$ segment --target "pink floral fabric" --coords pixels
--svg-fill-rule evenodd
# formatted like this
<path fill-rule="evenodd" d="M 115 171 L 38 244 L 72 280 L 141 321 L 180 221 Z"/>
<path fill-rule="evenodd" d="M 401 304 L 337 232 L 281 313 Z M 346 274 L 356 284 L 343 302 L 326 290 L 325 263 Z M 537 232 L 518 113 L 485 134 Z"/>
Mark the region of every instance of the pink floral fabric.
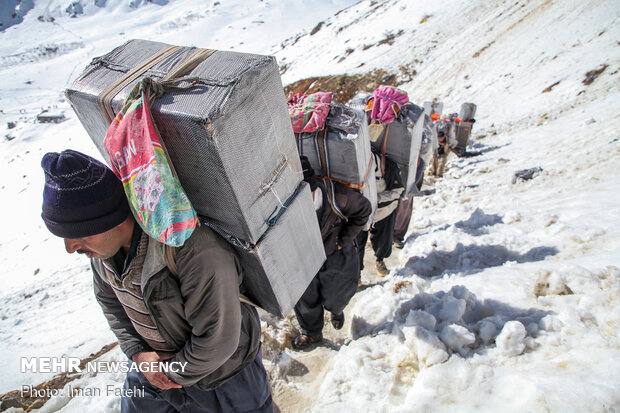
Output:
<path fill-rule="evenodd" d="M 370 112 L 369 116 L 372 123 L 387 124 L 395 120 L 401 107 L 409 101 L 408 95 L 405 91 L 389 86 L 380 86 L 374 91 L 372 99 L 374 100 Z"/>

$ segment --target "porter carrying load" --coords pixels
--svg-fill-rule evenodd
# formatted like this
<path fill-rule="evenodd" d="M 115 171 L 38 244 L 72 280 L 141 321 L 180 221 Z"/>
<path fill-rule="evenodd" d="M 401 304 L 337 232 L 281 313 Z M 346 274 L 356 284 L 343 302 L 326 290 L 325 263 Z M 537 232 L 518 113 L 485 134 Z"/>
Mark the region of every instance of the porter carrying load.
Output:
<path fill-rule="evenodd" d="M 465 152 L 466 147 L 471 134 L 472 127 L 475 121 L 476 105 L 473 103 L 463 103 L 461 106 L 458 118 L 461 122 L 454 122 L 454 134 L 457 142 L 456 149 L 457 153 Z"/>
<path fill-rule="evenodd" d="M 402 183 L 405 189 L 403 196 L 408 197 L 418 193 L 416 185 L 416 169 L 418 162 L 424 126 L 424 109 L 408 101 L 407 93 L 388 86 L 380 86 L 368 102 L 367 111 L 371 122 L 369 129 L 371 145 L 374 151 L 381 156 L 386 156 L 398 164 Z M 383 106 L 378 108 L 378 104 Z"/>
<path fill-rule="evenodd" d="M 173 46 L 144 40 L 131 40 L 107 54 L 95 59 L 66 91 L 66 96 L 86 130 L 102 154 L 110 161 L 103 146 L 103 141 L 110 122 L 121 109 L 134 84 L 145 77 L 170 88 L 152 103 L 151 111 L 171 163 L 202 223 L 212 227 L 236 247 L 245 271 L 244 285 L 250 298 L 267 310 L 278 315 L 287 315 L 325 259 L 321 238 L 308 188 L 301 185 L 302 173 L 284 97 L 278 66 L 274 57 L 250 54 Z M 132 157 L 131 149 L 122 156 Z"/>

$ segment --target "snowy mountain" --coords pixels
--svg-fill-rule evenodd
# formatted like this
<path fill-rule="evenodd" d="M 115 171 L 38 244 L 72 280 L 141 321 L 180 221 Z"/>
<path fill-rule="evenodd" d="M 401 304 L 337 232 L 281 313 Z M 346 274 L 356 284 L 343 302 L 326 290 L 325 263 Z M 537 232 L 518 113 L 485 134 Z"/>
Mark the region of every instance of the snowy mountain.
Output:
<path fill-rule="evenodd" d="M 620 8 L 611 0 L 429 2 L 418 0 L 213 1 L 206 4 L 190 0 L 135 1 L 8 0 L 0 5 L 0 92 L 2 199 L 0 261 L 4 270 L 0 295 L 1 393 L 50 380 L 51 375 L 20 372 L 20 357 L 49 356 L 86 357 L 115 341 L 93 297 L 88 261 L 65 253 L 62 242 L 48 233 L 39 217 L 43 179 L 39 163 L 44 152 L 71 148 L 99 156 L 62 94 L 64 89 L 91 60 L 134 37 L 179 44 L 276 55 L 285 85 L 315 76 L 363 76 L 380 69 L 418 104 L 435 98 L 444 103 L 444 111 L 457 112 L 462 102 L 473 101 L 479 106 L 469 148 L 483 153 L 473 158 L 451 158 L 445 178 L 425 180 L 425 196 L 416 199 L 406 245 L 387 260 L 391 275 L 380 279 L 375 273 L 370 249 L 362 286 L 347 309 L 344 330 L 326 329 L 326 341 L 310 352 L 295 352 L 290 347 L 296 321 L 263 316 L 263 351 L 276 403 L 282 412 L 389 411 L 620 411 L 620 201 L 620 94 L 618 76 L 620 65 Z M 70 398 L 60 393 L 35 412 L 119 411 L 117 395 Z M 103 373 L 78 377 L 71 385 L 89 388 L 121 387 L 124 374 Z M 531 180 L 512 182 L 516 170 L 541 167 Z M 117 346 L 101 356 L 100 360 L 123 360 Z M 46 109 L 59 123 L 40 123 L 36 118 Z"/>

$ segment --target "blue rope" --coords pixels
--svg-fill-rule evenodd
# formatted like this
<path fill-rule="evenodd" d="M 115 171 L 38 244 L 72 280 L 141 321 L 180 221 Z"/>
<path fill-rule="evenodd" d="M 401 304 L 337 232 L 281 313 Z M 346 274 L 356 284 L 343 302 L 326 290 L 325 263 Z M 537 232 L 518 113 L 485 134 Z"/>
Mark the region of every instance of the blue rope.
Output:
<path fill-rule="evenodd" d="M 282 207 L 279 211 L 277 205 L 274 210 L 270 215 L 266 222 L 269 227 L 274 227 L 281 216 L 292 202 L 298 193 L 302 185 L 299 185 L 295 190 L 293 194 L 285 201 Z M 275 216 L 276 211 L 278 211 Z"/>

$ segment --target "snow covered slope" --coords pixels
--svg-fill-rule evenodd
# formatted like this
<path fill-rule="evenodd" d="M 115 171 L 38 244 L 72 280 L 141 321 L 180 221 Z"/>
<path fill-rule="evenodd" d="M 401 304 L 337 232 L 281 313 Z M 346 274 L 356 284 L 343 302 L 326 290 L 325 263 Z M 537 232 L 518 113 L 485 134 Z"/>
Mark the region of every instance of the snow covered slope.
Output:
<path fill-rule="evenodd" d="M 86 3 L 83 14 L 71 19 L 64 10 L 72 2 L 56 0 L 35 3 L 22 22 L 0 32 L 0 116 L 2 120 L 2 237 L 0 252 L 2 275 L 0 338 L 2 344 L 0 393 L 45 380 L 47 376 L 19 373 L 19 356 L 64 355 L 83 357 L 114 341 L 92 296 L 88 263 L 64 253 L 62 243 L 47 233 L 39 217 L 43 177 L 38 164 L 43 153 L 68 147 L 97 154 L 62 96 L 63 87 L 92 59 L 130 38 L 139 37 L 175 43 L 275 54 L 283 70 L 284 84 L 309 76 L 360 73 L 379 67 L 395 73 L 416 104 L 436 98 L 444 102 L 444 111 L 457 112 L 461 102 L 474 101 L 478 108 L 470 149 L 483 152 L 479 157 L 451 159 L 444 179 L 426 180 L 427 196 L 416 199 L 406 245 L 389 258 L 390 275 L 382 280 L 374 275 L 371 261 L 362 275 L 366 285 L 347 307 L 345 329 L 338 332 L 326 328 L 326 342 L 309 353 L 289 350 L 294 323 L 264 317 L 265 360 L 280 411 L 346 412 L 351 411 L 620 411 L 620 362 L 620 89 L 620 9 L 614 0 L 458 1 L 387 0 L 296 2 L 256 1 L 214 2 L 205 7 L 188 0 L 145 2 L 133 9 L 126 0 L 109 0 L 102 9 Z M 56 397 L 39 411 L 117 411 L 118 397 Z M 98 388 L 122 385 L 123 375 L 101 374 L 79 378 L 78 385 Z M 33 118 L 46 107 L 63 112 L 67 120 L 57 124 L 36 124 Z M 514 171 L 539 166 L 543 169 L 532 180 L 512 182 Z M 116 349 L 105 357 L 121 360 L 123 355 Z"/>

